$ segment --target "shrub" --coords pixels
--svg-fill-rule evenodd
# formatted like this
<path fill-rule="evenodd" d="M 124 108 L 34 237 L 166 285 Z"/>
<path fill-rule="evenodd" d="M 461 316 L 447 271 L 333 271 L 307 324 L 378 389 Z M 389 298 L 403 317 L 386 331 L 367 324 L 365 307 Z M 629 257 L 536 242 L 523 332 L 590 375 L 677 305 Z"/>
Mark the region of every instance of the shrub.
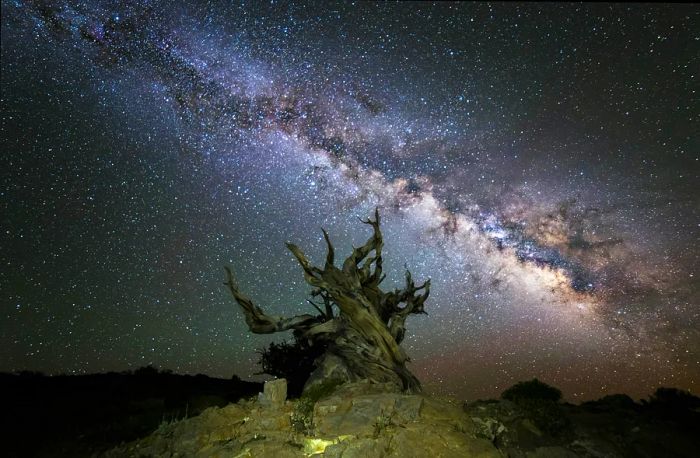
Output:
<path fill-rule="evenodd" d="M 159 375 L 159 373 L 158 369 L 151 365 L 140 367 L 139 368 L 135 370 L 133 374 L 136 376 L 143 377 L 153 377 Z"/>
<path fill-rule="evenodd" d="M 313 412 L 315 404 L 321 399 L 329 396 L 344 382 L 334 379 L 327 379 L 308 388 L 299 399 L 296 404 L 294 410 L 291 415 L 291 420 L 293 428 L 298 432 L 311 434 L 313 425 Z"/>
<path fill-rule="evenodd" d="M 561 399 L 562 395 L 561 391 L 534 378 L 532 381 L 520 382 L 509 388 L 502 393 L 501 397 L 516 404 L 523 412 L 540 430 L 553 436 L 561 436 L 571 430 L 571 422 L 558 403 Z"/>
<path fill-rule="evenodd" d="M 595 410 L 596 411 L 601 412 L 613 410 L 637 410 L 640 406 L 632 398 L 624 394 L 614 394 L 610 395 L 607 395 L 595 401 L 589 401 L 582 403 L 582 407 Z"/>
<path fill-rule="evenodd" d="M 570 431 L 572 425 L 570 420 L 560 405 L 550 400 L 536 399 L 522 399 L 516 403 L 529 419 L 542 431 L 554 437 L 559 437 Z"/>
<path fill-rule="evenodd" d="M 649 414 L 656 417 L 675 422 L 679 428 L 691 430 L 696 429 L 695 425 L 700 424 L 700 399 L 689 392 L 674 388 L 666 388 L 662 387 L 657 389 L 650 397 L 649 402 L 644 402 L 644 410 Z"/>
<path fill-rule="evenodd" d="M 326 352 L 326 346 L 318 344 L 310 345 L 305 339 L 295 338 L 294 342 L 271 343 L 269 347 L 260 351 L 259 363 L 262 369 L 262 373 L 268 374 L 280 378 L 285 378 L 288 383 L 288 392 L 291 397 L 298 397 L 315 366 L 315 360 Z"/>
<path fill-rule="evenodd" d="M 655 407 L 665 408 L 672 410 L 692 410 L 700 408 L 700 399 L 687 391 L 674 388 L 659 387 L 650 398 L 650 404 Z"/>
<path fill-rule="evenodd" d="M 535 400 L 550 401 L 556 403 L 561 400 L 562 394 L 560 390 L 544 383 L 535 378 L 530 381 L 520 382 L 507 389 L 501 394 L 501 398 L 517 403 L 524 400 Z"/>

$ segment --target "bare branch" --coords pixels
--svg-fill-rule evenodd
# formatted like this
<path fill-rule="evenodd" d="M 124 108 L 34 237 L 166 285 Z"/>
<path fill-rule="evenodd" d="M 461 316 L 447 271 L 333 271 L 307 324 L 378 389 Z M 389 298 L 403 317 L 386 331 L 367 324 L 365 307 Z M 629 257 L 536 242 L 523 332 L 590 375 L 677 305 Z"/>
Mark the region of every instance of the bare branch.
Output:
<path fill-rule="evenodd" d="M 227 276 L 227 280 L 224 284 L 228 286 L 234 298 L 241 308 L 245 316 L 245 320 L 251 332 L 259 334 L 266 334 L 293 329 L 305 329 L 318 321 L 315 317 L 307 314 L 288 318 L 268 315 L 263 312 L 261 308 L 255 305 L 250 298 L 241 292 L 235 282 L 232 271 L 229 267 L 225 267 Z"/>
<path fill-rule="evenodd" d="M 307 338 L 321 334 L 333 334 L 337 332 L 341 328 L 340 323 L 336 320 L 330 320 L 321 324 L 314 326 L 310 328 L 304 332 L 303 336 Z"/>
<path fill-rule="evenodd" d="M 332 302 L 331 298 L 329 297 L 327 293 L 326 293 L 322 295 L 326 311 L 326 317 L 329 319 L 333 319 L 334 317 Z"/>
<path fill-rule="evenodd" d="M 310 300 L 307 300 L 307 302 L 313 306 L 321 315 L 325 317 L 325 314 L 320 308 L 317 304 Z"/>
<path fill-rule="evenodd" d="M 306 281 L 311 285 L 320 289 L 323 285 L 323 282 L 320 277 L 324 273 L 321 270 L 311 265 L 305 255 L 299 247 L 291 243 L 286 243 L 287 248 L 291 251 L 303 269 Z"/>
<path fill-rule="evenodd" d="M 373 234 L 362 247 L 354 248 L 352 253 L 344 262 L 342 270 L 347 274 L 351 274 L 355 272 L 359 265 L 369 254 L 372 250 L 377 250 L 377 256 L 381 258 L 381 250 L 383 243 L 381 232 L 379 226 L 379 216 L 378 209 L 375 209 L 375 220 L 369 219 L 360 221 L 373 227 Z M 381 259 L 379 262 L 380 270 L 379 275 L 381 275 Z"/>
<path fill-rule="evenodd" d="M 426 314 L 423 307 L 425 301 L 428 297 L 430 292 L 430 280 L 428 280 L 422 285 L 418 287 L 414 285 L 409 272 L 407 270 L 407 289 L 398 294 L 396 293 L 401 302 L 407 303 L 403 308 L 398 308 L 398 303 L 394 305 L 394 310 L 390 317 L 389 330 L 394 339 L 399 343 L 403 340 L 405 333 L 405 322 L 407 317 L 411 314 Z M 425 289 L 424 294 L 416 296 L 415 292 Z"/>
<path fill-rule="evenodd" d="M 323 234 L 326 242 L 328 251 L 327 252 L 326 261 L 324 269 L 328 269 L 334 265 L 334 248 L 325 229 L 322 229 Z"/>

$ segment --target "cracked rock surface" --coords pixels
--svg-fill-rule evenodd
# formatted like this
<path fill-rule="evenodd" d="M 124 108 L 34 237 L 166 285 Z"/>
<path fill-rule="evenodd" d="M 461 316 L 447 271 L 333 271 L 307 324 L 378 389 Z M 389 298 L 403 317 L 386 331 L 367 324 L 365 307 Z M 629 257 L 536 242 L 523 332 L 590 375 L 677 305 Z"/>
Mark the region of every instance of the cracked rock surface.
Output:
<path fill-rule="evenodd" d="M 125 456 L 144 457 L 272 457 L 277 458 L 314 456 L 339 458 L 430 457 L 463 457 L 494 458 L 502 456 L 492 443 L 478 436 L 479 429 L 456 402 L 419 395 L 410 395 L 383 391 L 385 387 L 361 382 L 342 386 L 331 395 L 318 401 L 314 406 L 311 430 L 300 432 L 293 427 L 291 420 L 297 401 L 287 401 L 281 406 L 260 405 L 257 401 L 243 401 L 220 408 L 212 407 L 196 417 L 162 425 L 157 431 L 145 438 L 108 451 L 103 456 L 112 458 Z"/>

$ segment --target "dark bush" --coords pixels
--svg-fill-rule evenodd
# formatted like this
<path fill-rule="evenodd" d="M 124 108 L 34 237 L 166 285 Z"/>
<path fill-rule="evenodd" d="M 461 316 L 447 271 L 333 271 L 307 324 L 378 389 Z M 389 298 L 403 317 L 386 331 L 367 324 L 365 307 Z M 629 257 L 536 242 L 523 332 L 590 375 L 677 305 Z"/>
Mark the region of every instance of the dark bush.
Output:
<path fill-rule="evenodd" d="M 501 398 L 517 403 L 521 400 L 538 400 L 551 401 L 555 403 L 561 400 L 562 394 L 560 390 L 544 383 L 535 378 L 531 381 L 519 382 L 506 390 L 501 394 Z"/>
<path fill-rule="evenodd" d="M 540 430 L 552 436 L 562 436 L 571 431 L 571 421 L 558 403 L 563 395 L 560 390 L 544 383 L 535 378 L 530 381 L 520 382 L 509 388 L 502 393 L 501 397 L 516 404 L 523 412 Z"/>
<path fill-rule="evenodd" d="M 15 373 L 17 374 L 15 375 L 26 378 L 41 378 L 45 377 L 45 374 L 39 371 L 23 370 Z"/>
<path fill-rule="evenodd" d="M 159 373 L 158 369 L 151 365 L 140 367 L 139 368 L 135 370 L 133 374 L 140 377 L 153 377 L 158 375 Z"/>
<path fill-rule="evenodd" d="M 304 385 L 315 367 L 315 360 L 325 353 L 327 346 L 317 344 L 311 346 L 305 339 L 295 338 L 294 342 L 271 343 L 269 347 L 260 351 L 259 363 L 263 373 L 287 379 L 288 387 L 288 393 L 290 397 L 297 397 L 301 394 Z"/>
<path fill-rule="evenodd" d="M 641 408 L 641 405 L 636 403 L 632 398 L 624 394 L 613 394 L 611 395 L 607 395 L 597 400 L 584 402 L 581 406 L 597 412 L 607 412 L 615 410 L 630 410 L 635 411 Z"/>
<path fill-rule="evenodd" d="M 649 404 L 656 407 L 660 407 L 675 410 L 694 410 L 700 408 L 700 399 L 687 391 L 674 388 L 661 387 L 656 390 L 653 395 L 650 396 Z"/>
<path fill-rule="evenodd" d="M 562 406 L 550 400 L 536 399 L 520 399 L 517 403 L 518 406 L 533 423 L 542 431 L 554 437 L 560 437 L 571 431 L 571 421 L 562 408 Z"/>

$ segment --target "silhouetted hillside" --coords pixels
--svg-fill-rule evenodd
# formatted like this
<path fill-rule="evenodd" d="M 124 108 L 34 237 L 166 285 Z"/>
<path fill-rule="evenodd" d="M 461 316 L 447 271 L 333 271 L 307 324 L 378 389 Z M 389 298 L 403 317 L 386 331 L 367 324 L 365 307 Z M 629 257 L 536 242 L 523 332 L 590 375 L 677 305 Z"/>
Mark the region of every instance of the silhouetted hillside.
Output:
<path fill-rule="evenodd" d="M 167 371 L 160 372 L 149 366 L 132 372 L 73 376 L 46 376 L 36 373 L 0 374 L 0 385 L 4 396 L 3 417 L 9 420 L 3 428 L 8 439 L 3 446 L 2 456 L 38 456 L 42 457 L 59 456 L 80 457 L 150 434 L 162 423 L 196 415 L 208 407 L 221 406 L 255 394 L 262 390 L 262 384 L 243 381 L 235 376 L 229 380 L 212 378 L 202 375 L 177 375 Z"/>

